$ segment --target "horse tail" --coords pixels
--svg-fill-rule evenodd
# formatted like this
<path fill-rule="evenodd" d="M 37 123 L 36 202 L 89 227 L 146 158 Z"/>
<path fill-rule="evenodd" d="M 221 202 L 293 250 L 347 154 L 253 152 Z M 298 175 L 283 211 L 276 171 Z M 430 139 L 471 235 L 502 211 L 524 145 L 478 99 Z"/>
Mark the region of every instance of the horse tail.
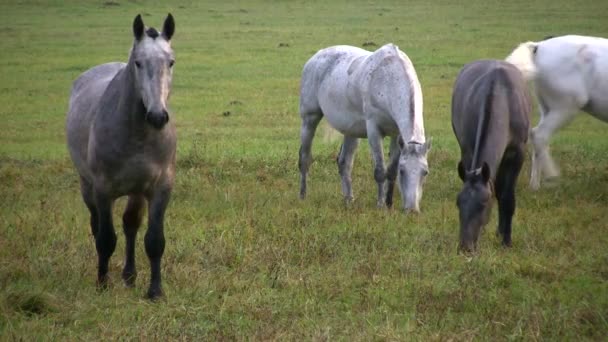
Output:
<path fill-rule="evenodd" d="M 537 70 L 536 65 L 534 60 L 537 50 L 539 43 L 537 42 L 527 42 L 521 44 L 511 52 L 511 53 L 505 60 L 510 63 L 517 67 L 522 73 L 524 77 L 527 81 L 532 80 L 536 77 Z"/>

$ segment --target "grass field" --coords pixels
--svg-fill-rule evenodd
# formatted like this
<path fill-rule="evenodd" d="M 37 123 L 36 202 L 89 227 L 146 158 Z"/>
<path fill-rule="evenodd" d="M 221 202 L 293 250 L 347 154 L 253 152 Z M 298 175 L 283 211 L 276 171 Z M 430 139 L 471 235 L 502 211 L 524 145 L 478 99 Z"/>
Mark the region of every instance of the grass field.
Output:
<path fill-rule="evenodd" d="M 480 253 L 471 259 L 457 254 L 458 220 L 455 199 L 460 186 L 456 168 L 459 152 L 449 121 L 451 89 L 456 74 L 466 62 L 484 58 L 504 58 L 519 42 L 570 33 L 608 37 L 607 1 L 335 1 L 173 1 L 170 6 L 160 1 L 0 1 L 0 76 L 0 340 L 100 340 L 113 339 L 182 340 L 604 340 L 608 334 L 608 147 L 607 126 L 584 114 L 554 138 L 551 151 L 563 170 L 560 184 L 532 193 L 528 187 L 529 159 L 518 184 L 518 207 L 514 220 L 513 249 L 504 250 L 495 235 L 497 208 L 480 242 Z M 64 124 L 71 81 L 92 65 L 116 60 L 125 61 L 132 41 L 131 20 L 140 12 L 147 24 L 160 28 L 167 11 L 176 17 L 173 45 L 177 58 L 171 107 L 178 126 L 178 177 L 164 227 L 167 244 L 163 264 L 165 299 L 154 304 L 142 298 L 150 275 L 140 233 L 137 248 L 139 276 L 135 289 L 124 288 L 119 278 L 125 252 L 119 217 L 124 199 L 116 207 L 118 246 L 110 264 L 111 289 L 100 293 L 95 289 L 96 251 L 75 174 L 65 147 Z M 335 161 L 340 142 L 314 141 L 308 199 L 298 200 L 299 80 L 302 64 L 319 49 L 336 44 L 380 46 L 389 41 L 398 45 L 414 62 L 424 91 L 426 135 L 434 137 L 421 215 L 407 216 L 398 210 L 375 209 L 375 191 L 368 146 L 361 143 L 353 175 L 356 203 L 348 209 L 343 206 Z"/>

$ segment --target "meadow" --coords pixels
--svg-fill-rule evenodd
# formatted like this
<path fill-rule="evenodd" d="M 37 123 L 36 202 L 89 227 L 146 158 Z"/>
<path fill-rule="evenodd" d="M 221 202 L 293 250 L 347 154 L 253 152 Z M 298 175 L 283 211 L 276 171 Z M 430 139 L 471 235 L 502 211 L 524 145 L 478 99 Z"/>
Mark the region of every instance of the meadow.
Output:
<path fill-rule="evenodd" d="M 518 205 L 513 224 L 513 248 L 503 249 L 496 235 L 497 207 L 481 238 L 478 253 L 472 257 L 457 254 L 458 216 L 455 200 L 461 184 L 456 172 L 459 150 L 450 126 L 450 101 L 453 82 L 462 65 L 476 59 L 505 57 L 519 42 L 572 33 L 608 37 L 608 2 L 552 0 L 524 1 L 218 1 L 142 1 L 8 0 L 0 2 L 0 121 L 0 340 L 355 340 L 604 340 L 608 334 L 608 153 L 607 126 L 584 113 L 552 140 L 552 153 L 563 173 L 560 182 L 533 193 L 528 186 L 530 160 L 526 160 L 517 188 Z M 178 166 L 176 182 L 165 223 L 166 248 L 162 268 L 166 297 L 157 303 L 143 299 L 150 276 L 141 227 L 136 251 L 139 275 L 135 288 L 124 288 L 120 276 L 124 255 L 124 239 L 119 217 L 126 201 L 120 199 L 114 209 L 118 244 L 110 265 L 111 287 L 101 293 L 95 288 L 96 254 L 87 211 L 79 193 L 78 178 L 67 153 L 64 126 L 71 81 L 91 66 L 111 61 L 126 61 L 132 41 L 131 23 L 139 12 L 147 25 L 159 28 L 168 11 L 177 20 L 173 45 L 176 55 L 171 108 L 178 130 Z M 367 142 L 361 142 L 353 171 L 354 205 L 344 207 L 335 159 L 341 141 L 323 139 L 319 130 L 314 145 L 307 200 L 298 200 L 299 80 L 302 66 L 318 49 L 342 43 L 374 49 L 388 42 L 396 43 L 412 59 L 423 87 L 426 134 L 434 139 L 420 215 L 407 215 L 398 209 L 380 210 L 375 207 L 375 185 Z M 539 118 L 535 109 L 531 119 L 535 125 Z"/>

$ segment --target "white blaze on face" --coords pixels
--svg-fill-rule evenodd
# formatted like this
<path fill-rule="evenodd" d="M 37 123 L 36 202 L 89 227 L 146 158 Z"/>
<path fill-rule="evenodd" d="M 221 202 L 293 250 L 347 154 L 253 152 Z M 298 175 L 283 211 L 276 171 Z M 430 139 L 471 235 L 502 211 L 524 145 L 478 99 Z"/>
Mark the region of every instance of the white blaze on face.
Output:
<path fill-rule="evenodd" d="M 398 172 L 399 185 L 402 197 L 403 206 L 405 210 L 411 210 L 415 212 L 419 212 L 419 204 L 422 197 L 423 187 L 428 171 L 428 166 L 426 158 L 426 154 L 410 153 L 405 152 L 400 156 Z"/>
<path fill-rule="evenodd" d="M 157 111 L 166 110 L 168 98 L 170 94 L 172 75 L 171 61 L 173 60 L 173 53 L 169 43 L 160 36 L 154 39 L 146 36 L 136 45 L 136 62 L 140 65 L 137 68 L 137 77 L 142 98 L 145 106 L 148 111 Z"/>

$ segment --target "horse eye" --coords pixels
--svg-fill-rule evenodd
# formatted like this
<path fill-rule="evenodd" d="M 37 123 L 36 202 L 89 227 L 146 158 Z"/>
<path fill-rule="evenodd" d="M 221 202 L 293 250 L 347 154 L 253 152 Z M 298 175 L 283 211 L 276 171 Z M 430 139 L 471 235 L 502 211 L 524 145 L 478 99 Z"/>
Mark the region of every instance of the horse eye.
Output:
<path fill-rule="evenodd" d="M 137 68 L 141 68 L 141 63 L 139 61 L 135 61 L 135 64 Z"/>
<path fill-rule="evenodd" d="M 175 63 L 175 60 L 170 60 L 169 64 L 170 68 L 171 66 L 172 68 Z"/>

